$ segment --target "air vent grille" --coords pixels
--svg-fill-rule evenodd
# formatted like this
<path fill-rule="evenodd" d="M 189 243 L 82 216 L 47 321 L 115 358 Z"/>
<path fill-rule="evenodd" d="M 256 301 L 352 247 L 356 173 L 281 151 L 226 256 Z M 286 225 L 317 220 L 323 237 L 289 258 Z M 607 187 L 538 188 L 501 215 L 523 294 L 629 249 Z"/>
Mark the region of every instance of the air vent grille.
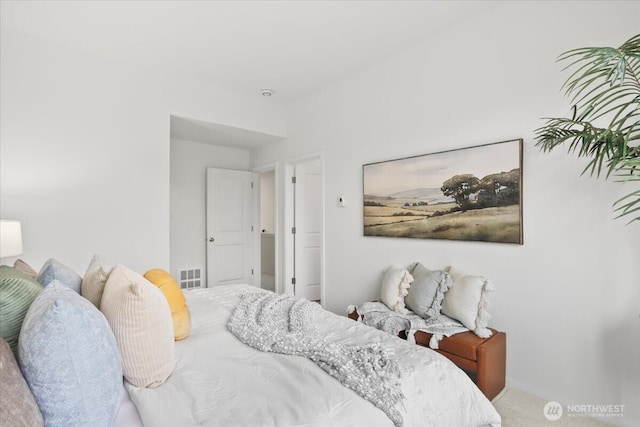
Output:
<path fill-rule="evenodd" d="M 201 268 L 192 268 L 190 269 L 178 269 L 177 274 L 178 281 L 181 289 L 190 289 L 202 287 L 203 283 L 202 282 Z"/>

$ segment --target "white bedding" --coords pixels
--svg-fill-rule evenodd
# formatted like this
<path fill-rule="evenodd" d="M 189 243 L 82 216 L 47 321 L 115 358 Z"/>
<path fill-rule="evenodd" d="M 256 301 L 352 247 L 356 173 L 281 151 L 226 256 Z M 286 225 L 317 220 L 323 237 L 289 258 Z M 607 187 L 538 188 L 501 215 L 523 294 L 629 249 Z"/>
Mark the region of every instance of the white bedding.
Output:
<path fill-rule="evenodd" d="M 383 412 L 329 375 L 311 361 L 302 357 L 262 352 L 242 343 L 227 330 L 227 322 L 241 292 L 261 292 L 258 288 L 246 285 L 230 285 L 185 292 L 192 317 L 192 330 L 189 337 L 176 343 L 177 367 L 165 384 L 153 389 L 135 387 L 127 384 L 130 397 L 137 407 L 144 425 L 156 427 L 193 426 L 354 427 L 392 427 L 393 423 Z M 316 315 L 318 328 L 328 341 L 344 344 L 359 344 L 378 341 L 394 351 L 403 374 L 402 389 L 406 398 L 403 407 L 404 426 L 500 426 L 500 417 L 491 404 L 464 373 L 446 358 L 431 350 L 411 344 L 350 319 L 321 310 Z"/>

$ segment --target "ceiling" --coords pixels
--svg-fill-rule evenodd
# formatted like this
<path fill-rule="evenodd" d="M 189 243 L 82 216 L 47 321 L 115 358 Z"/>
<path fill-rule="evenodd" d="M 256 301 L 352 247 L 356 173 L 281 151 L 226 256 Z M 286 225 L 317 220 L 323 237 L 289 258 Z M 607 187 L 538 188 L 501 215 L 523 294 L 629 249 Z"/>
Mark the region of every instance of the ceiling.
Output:
<path fill-rule="evenodd" d="M 1 27 L 48 40 L 53 43 L 84 50 L 103 58 L 132 64 L 177 78 L 225 88 L 246 96 L 261 97 L 261 90 L 267 88 L 273 91 L 270 102 L 289 104 L 354 71 L 360 69 L 495 5 L 497 1 L 23 1 L 1 0 L 0 5 Z M 250 135 L 213 125 L 208 128 L 222 139 L 238 136 L 230 145 L 250 147 L 264 143 L 263 135 Z M 176 137 L 197 136 L 209 143 L 217 137 L 203 135 L 207 124 L 187 119 L 171 118 L 178 128 Z"/>

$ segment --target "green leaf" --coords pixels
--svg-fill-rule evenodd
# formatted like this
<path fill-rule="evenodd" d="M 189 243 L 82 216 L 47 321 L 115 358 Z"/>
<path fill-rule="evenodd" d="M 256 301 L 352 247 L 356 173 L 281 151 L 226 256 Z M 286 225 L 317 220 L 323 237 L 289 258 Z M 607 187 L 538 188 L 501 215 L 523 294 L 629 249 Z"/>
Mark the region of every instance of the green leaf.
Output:
<path fill-rule="evenodd" d="M 568 63 L 562 70 L 571 72 L 561 89 L 571 102 L 572 118 L 546 118 L 544 125 L 534 131 L 536 144 L 544 153 L 567 143 L 569 152 L 590 159 L 582 173 L 588 172 L 597 177 L 604 173 L 606 179 L 613 175 L 621 182 L 640 183 L 640 33 L 629 39 L 620 48 L 606 47 L 589 47 L 573 49 L 559 55 L 558 61 Z M 638 215 L 629 222 L 640 220 L 640 189 L 618 200 L 613 206 L 620 216 Z"/>

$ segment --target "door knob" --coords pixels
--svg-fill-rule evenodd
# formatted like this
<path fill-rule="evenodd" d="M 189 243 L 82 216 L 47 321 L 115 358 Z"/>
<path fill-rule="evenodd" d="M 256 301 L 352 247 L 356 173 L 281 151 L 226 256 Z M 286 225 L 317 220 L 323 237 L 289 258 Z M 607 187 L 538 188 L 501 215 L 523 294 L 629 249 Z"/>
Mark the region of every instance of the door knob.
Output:
<path fill-rule="evenodd" d="M 215 239 L 212 237 L 211 236 L 208 240 L 210 241 L 208 242 L 214 242 Z"/>

